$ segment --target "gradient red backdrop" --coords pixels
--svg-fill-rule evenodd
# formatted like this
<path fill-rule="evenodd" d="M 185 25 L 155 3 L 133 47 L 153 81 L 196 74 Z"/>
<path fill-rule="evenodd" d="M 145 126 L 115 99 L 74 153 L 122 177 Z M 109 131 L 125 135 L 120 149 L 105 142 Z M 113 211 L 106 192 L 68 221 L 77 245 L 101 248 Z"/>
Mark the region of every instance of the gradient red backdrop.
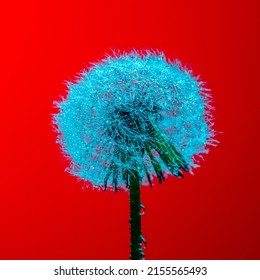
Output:
<path fill-rule="evenodd" d="M 215 102 L 216 130 L 224 132 L 217 137 L 220 142 L 219 146 L 212 149 L 193 176 L 188 174 L 185 179 L 170 178 L 162 185 L 142 188 L 142 201 L 147 210 L 143 218 L 143 233 L 147 240 L 146 259 L 260 259 L 260 234 L 259 215 L 260 211 L 259 152 L 259 55 L 259 7 L 257 0 L 181 1 L 166 0 L 154 1 L 54 1 L 31 1 L 25 0 L 1 4 L 0 14 L 1 38 L 0 110 L 1 128 L 0 145 L 1 149 L 0 226 L 0 259 L 129 259 L 129 198 L 127 193 L 100 192 L 89 189 L 82 190 L 83 184 L 64 172 L 66 164 L 59 151 L 51 125 L 51 115 L 55 112 L 52 103 L 65 93 L 64 81 L 69 80 L 89 62 L 96 61 L 112 49 L 126 50 L 151 48 L 163 50 L 169 58 L 178 58 L 204 80 L 212 91 Z"/>

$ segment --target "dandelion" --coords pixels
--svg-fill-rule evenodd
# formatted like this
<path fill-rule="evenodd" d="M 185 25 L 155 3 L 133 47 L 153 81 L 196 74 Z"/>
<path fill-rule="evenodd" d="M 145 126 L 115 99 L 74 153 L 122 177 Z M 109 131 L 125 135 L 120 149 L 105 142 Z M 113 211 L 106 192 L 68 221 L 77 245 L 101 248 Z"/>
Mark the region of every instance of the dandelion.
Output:
<path fill-rule="evenodd" d="M 161 184 L 169 174 L 179 177 L 183 177 L 185 172 L 191 172 L 195 168 L 199 166 L 195 156 L 207 153 L 209 145 L 215 145 L 212 114 L 209 95 L 202 82 L 197 78 L 193 76 L 191 71 L 183 67 L 179 61 L 169 61 L 162 52 L 147 51 L 143 52 L 132 51 L 128 53 L 110 55 L 82 72 L 76 83 L 68 83 L 68 95 L 61 101 L 55 103 L 60 111 L 54 117 L 54 123 L 58 133 L 57 141 L 61 146 L 64 153 L 70 160 L 69 173 L 83 180 L 89 181 L 97 188 L 123 190 L 130 192 L 131 255 L 131 259 L 143 259 L 142 245 L 144 241 L 141 230 L 141 216 L 140 185 L 153 185 L 153 180 L 156 176 Z"/>

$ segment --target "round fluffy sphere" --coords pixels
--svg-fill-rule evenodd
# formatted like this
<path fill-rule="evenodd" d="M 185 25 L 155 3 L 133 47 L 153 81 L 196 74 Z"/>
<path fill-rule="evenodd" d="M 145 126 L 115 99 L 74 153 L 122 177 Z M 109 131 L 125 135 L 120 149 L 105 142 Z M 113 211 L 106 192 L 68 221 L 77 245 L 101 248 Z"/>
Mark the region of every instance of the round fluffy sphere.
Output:
<path fill-rule="evenodd" d="M 159 154 L 154 145 L 150 145 L 150 154 L 146 146 L 155 141 L 161 141 L 161 136 L 172 144 L 181 155 L 189 169 L 198 166 L 193 157 L 207 152 L 207 145 L 213 143 L 212 117 L 210 111 L 209 98 L 201 82 L 192 75 L 191 71 L 183 68 L 178 61 L 171 62 L 166 59 L 163 53 L 148 51 L 144 53 L 134 52 L 108 56 L 88 69 L 83 71 L 76 83 L 68 83 L 68 93 L 66 98 L 56 104 L 60 111 L 55 115 L 54 122 L 58 132 L 58 140 L 65 155 L 69 157 L 71 164 L 68 172 L 82 179 L 91 181 L 94 186 L 103 186 L 105 181 L 108 186 L 114 185 L 125 186 L 124 171 L 138 171 L 143 184 L 147 183 L 145 173 L 155 174 L 152 158 L 161 164 L 164 175 L 172 173 L 161 159 Z M 160 137 L 155 136 L 154 131 L 160 132 Z"/>

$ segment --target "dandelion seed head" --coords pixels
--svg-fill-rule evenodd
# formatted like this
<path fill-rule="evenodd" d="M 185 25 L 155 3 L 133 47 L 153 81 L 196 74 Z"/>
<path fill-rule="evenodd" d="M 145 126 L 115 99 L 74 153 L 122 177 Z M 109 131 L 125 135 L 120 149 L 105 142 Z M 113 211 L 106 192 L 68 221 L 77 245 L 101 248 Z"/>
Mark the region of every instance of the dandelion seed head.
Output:
<path fill-rule="evenodd" d="M 211 112 L 210 97 L 203 84 L 200 80 L 192 75 L 191 71 L 186 69 L 177 61 L 168 61 L 162 52 L 148 51 L 144 53 L 134 51 L 127 53 L 110 55 L 82 72 L 77 82 L 68 84 L 68 90 L 66 98 L 56 104 L 59 111 L 54 117 L 54 123 L 58 133 L 57 141 L 60 145 L 65 155 L 69 158 L 71 163 L 68 172 L 84 180 L 91 181 L 93 185 L 98 187 L 104 185 L 104 180 L 108 177 L 107 186 L 117 184 L 122 187 L 126 185 L 124 176 L 126 169 L 130 172 L 138 171 L 144 185 L 147 181 L 145 173 L 155 174 L 154 168 L 147 150 L 147 145 L 154 147 L 155 136 L 153 126 L 181 153 L 183 159 L 191 169 L 198 166 L 194 156 L 208 153 L 208 146 L 214 144 L 213 118 Z M 151 149 L 154 156 L 162 165 L 164 174 L 172 173 L 161 159 L 156 149 Z"/>

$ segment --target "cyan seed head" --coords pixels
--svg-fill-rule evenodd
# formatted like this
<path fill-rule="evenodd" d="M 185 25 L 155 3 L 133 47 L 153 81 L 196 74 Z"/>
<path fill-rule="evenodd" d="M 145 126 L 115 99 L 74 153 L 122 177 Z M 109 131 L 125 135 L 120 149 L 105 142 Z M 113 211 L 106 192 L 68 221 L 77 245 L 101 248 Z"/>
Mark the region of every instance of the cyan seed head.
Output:
<path fill-rule="evenodd" d="M 189 171 L 198 165 L 194 157 L 208 152 L 207 145 L 214 145 L 214 132 L 212 128 L 213 120 L 211 113 L 210 98 L 202 82 L 192 75 L 191 71 L 184 68 L 178 61 L 172 62 L 167 60 L 162 52 L 145 51 L 145 53 L 134 51 L 130 53 L 116 54 L 107 57 L 81 73 L 80 77 L 76 83 L 68 83 L 68 92 L 66 98 L 59 102 L 55 103 L 60 111 L 54 117 L 54 123 L 58 133 L 58 141 L 65 155 L 69 158 L 71 163 L 68 172 L 82 179 L 91 181 L 94 186 L 100 186 L 127 187 L 130 173 L 138 172 L 143 184 L 151 183 L 152 177 L 149 175 L 156 175 L 160 181 L 168 174 L 182 176 L 183 171 Z"/>

